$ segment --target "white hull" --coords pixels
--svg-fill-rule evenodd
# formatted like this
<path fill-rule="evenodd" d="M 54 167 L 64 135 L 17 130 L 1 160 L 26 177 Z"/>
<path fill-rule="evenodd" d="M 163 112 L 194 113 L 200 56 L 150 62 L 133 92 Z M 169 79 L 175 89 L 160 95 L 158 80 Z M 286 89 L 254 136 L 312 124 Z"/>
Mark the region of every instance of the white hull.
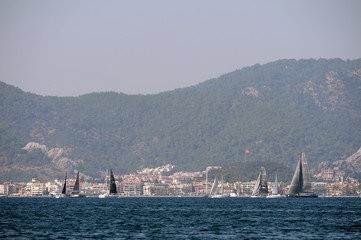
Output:
<path fill-rule="evenodd" d="M 102 194 L 98 196 L 100 197 L 98 198 L 116 198 L 119 196 L 117 195 L 110 195 Z"/>
<path fill-rule="evenodd" d="M 251 198 L 266 198 L 266 196 L 251 196 Z"/>
<path fill-rule="evenodd" d="M 214 196 L 210 196 L 210 198 L 227 198 L 230 196 L 228 195 L 212 195 Z"/>
<path fill-rule="evenodd" d="M 269 195 L 265 198 L 283 198 L 286 196 L 279 194 L 275 194 L 277 195 Z"/>
<path fill-rule="evenodd" d="M 54 196 L 56 197 L 54 198 L 64 198 L 69 196 L 65 194 L 58 194 Z"/>

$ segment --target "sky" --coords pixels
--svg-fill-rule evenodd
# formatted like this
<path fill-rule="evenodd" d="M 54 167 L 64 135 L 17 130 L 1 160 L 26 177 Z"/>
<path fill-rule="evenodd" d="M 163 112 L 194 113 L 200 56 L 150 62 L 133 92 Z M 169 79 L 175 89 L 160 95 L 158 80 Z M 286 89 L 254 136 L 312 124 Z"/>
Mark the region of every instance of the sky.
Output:
<path fill-rule="evenodd" d="M 228 72 L 257 64 L 263 64 L 281 59 L 337 58 L 354 60 L 361 57 L 361 0 L 304 0 L 300 1 L 284 0 L 252 0 L 248 1 L 234 0 L 217 1 L 211 0 L 183 0 L 179 1 L 159 0 L 109 0 L 105 1 L 85 0 L 70 1 L 32 0 L 0 0 L 0 81 L 20 88 L 25 91 L 45 96 L 75 96 L 95 92 L 115 91 L 130 94 L 153 94 L 195 85 Z"/>

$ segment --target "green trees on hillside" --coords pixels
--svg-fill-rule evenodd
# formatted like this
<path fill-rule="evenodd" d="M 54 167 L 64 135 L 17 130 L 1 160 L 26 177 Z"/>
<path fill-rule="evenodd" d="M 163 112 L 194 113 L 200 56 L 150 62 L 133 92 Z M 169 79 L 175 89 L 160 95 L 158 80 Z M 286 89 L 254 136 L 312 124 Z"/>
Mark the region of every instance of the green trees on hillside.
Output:
<path fill-rule="evenodd" d="M 100 170 L 111 168 L 118 173 L 129 172 L 144 167 L 153 167 L 169 163 L 174 164 L 180 170 L 200 170 L 210 165 L 231 165 L 243 161 L 245 148 L 252 149 L 252 156 L 248 166 L 256 167 L 257 163 L 278 163 L 279 167 L 293 169 L 296 163 L 294 156 L 302 150 L 307 153 L 311 167 L 315 167 L 320 161 L 334 161 L 351 154 L 361 146 L 360 76 L 355 74 L 357 69 L 361 69 L 361 60 L 349 61 L 320 59 L 322 60 L 282 60 L 263 65 L 257 65 L 232 72 L 200 84 L 196 86 L 153 95 L 136 95 L 132 96 L 110 92 L 89 94 L 78 97 L 43 97 L 23 92 L 18 89 L 0 82 L 0 157 L 7 158 L 2 165 L 20 164 L 37 166 L 51 164 L 37 152 L 27 156 L 18 154 L 26 143 L 32 141 L 47 145 L 48 148 L 63 147 L 72 149 L 72 158 L 85 160 L 81 167 L 85 173 L 96 176 Z M 343 100 L 340 105 L 332 106 L 326 101 L 330 98 L 325 90 L 325 74 L 334 71 L 344 84 L 339 98 Z"/>

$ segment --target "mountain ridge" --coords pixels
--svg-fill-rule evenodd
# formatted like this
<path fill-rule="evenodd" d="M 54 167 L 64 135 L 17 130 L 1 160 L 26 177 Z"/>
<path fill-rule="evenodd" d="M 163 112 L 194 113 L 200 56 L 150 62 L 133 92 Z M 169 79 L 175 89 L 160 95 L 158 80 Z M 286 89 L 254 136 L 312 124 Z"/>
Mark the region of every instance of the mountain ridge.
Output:
<path fill-rule="evenodd" d="M 346 61 L 340 59 L 298 60 L 287 59 L 265 64 L 246 67 L 190 87 L 149 95 L 130 95 L 112 92 L 84 94 L 78 97 L 49 97 L 24 92 L 20 89 L 0 82 L 0 134 L 1 138 L 0 155 L 0 172 L 13 166 L 32 166 L 32 163 L 43 162 L 50 174 L 59 174 L 63 169 L 56 167 L 48 157 L 22 150 L 29 142 L 35 142 L 51 149 L 57 148 L 72 149 L 68 158 L 81 163 L 76 167 L 89 175 L 96 176 L 100 169 L 112 168 L 119 172 L 127 172 L 146 167 L 154 167 L 170 163 L 174 165 L 180 170 L 199 170 L 211 165 L 226 165 L 243 161 L 245 148 L 253 150 L 249 160 L 279 162 L 293 169 L 298 151 L 305 151 L 312 167 L 323 161 L 335 161 L 352 154 L 361 146 L 360 127 L 361 111 L 359 106 L 361 86 L 361 59 Z"/>

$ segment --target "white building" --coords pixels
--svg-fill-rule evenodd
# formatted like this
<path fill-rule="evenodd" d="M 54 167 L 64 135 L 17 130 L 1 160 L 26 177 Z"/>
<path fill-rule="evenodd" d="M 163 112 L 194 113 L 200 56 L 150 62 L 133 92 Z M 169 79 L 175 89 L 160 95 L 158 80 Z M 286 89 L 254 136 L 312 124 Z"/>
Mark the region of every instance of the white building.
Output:
<path fill-rule="evenodd" d="M 36 179 L 32 179 L 32 182 L 28 183 L 27 182 L 26 190 L 30 192 L 30 196 L 43 196 L 46 189 L 45 186 L 45 184 L 43 183 L 38 182 Z"/>
<path fill-rule="evenodd" d="M 9 193 L 9 188 L 8 184 L 0 184 L 0 195 L 8 195 Z"/>

